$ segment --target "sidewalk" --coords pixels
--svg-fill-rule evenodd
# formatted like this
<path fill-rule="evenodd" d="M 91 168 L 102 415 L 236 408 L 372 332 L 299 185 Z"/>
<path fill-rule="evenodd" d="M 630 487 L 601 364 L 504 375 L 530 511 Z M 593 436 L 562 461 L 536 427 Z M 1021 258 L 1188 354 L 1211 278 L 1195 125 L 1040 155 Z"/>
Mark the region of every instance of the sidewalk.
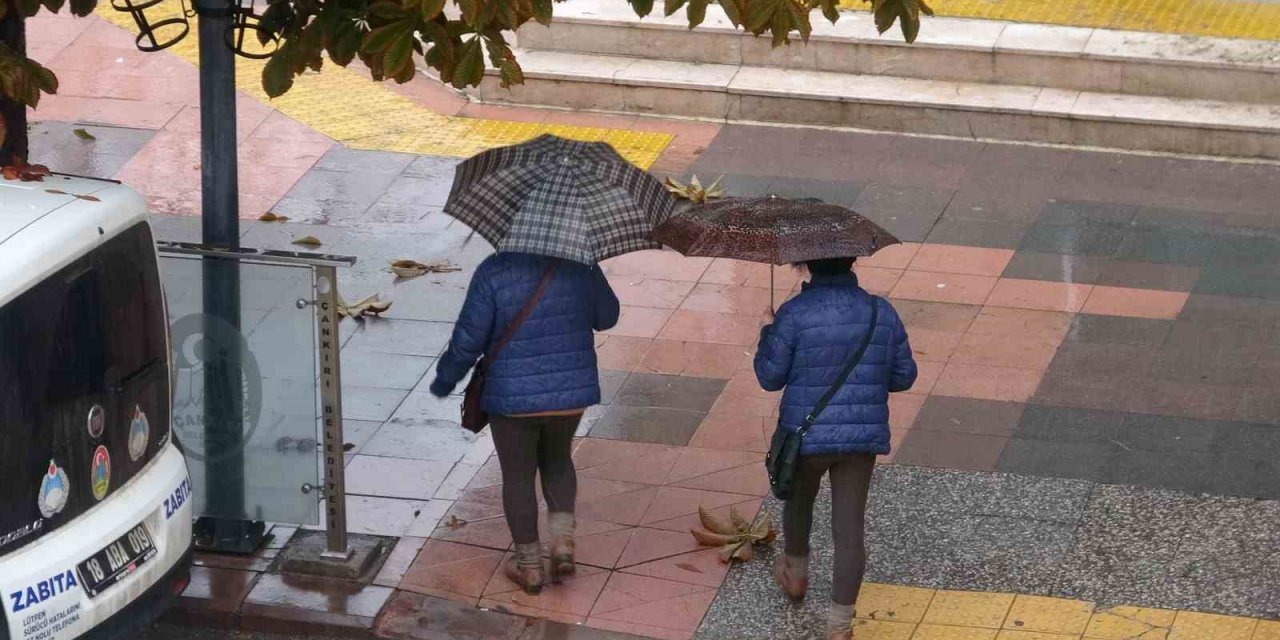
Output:
<path fill-rule="evenodd" d="M 605 268 L 624 305 L 623 321 L 598 340 L 606 402 L 588 414 L 574 455 L 580 471 L 581 575 L 537 598 L 522 595 L 496 569 L 509 548 L 491 442 L 457 428 L 458 401 L 439 402 L 425 392 L 474 268 L 489 250 L 440 212 L 461 147 L 402 146 L 389 135 L 420 132 L 418 121 L 463 127 L 469 150 L 566 124 L 598 139 L 629 140 L 655 174 L 723 175 L 731 193 L 817 196 L 851 206 L 888 227 L 905 242 L 859 264 L 862 285 L 891 299 L 906 320 L 923 374 L 915 390 L 892 399 L 895 452 L 877 474 L 870 524 L 871 585 L 857 612 L 868 621 L 859 637 L 1038 640 L 1062 637 L 1276 640 L 1279 611 L 1280 413 L 1274 372 L 1280 357 L 1280 220 L 1275 217 L 1277 166 L 795 129 L 735 127 L 465 105 L 420 80 L 399 89 L 353 81 L 344 73 L 308 78 L 366 108 L 362 120 L 334 119 L 321 99 L 265 105 L 247 92 L 241 103 L 244 246 L 287 249 L 296 236 L 315 235 L 327 251 L 361 258 L 340 280 L 347 299 L 379 291 L 394 302 L 385 319 L 346 324 L 343 354 L 350 521 L 354 531 L 394 538 L 396 548 L 372 586 L 280 575 L 270 565 L 289 535 L 254 559 L 204 556 L 177 615 L 188 623 L 392 637 L 601 638 L 623 632 L 658 638 L 809 638 L 825 596 L 826 576 L 816 575 L 808 608 L 787 607 L 768 582 L 769 551 L 729 571 L 687 534 L 699 507 L 777 514 L 760 465 L 779 399 L 758 390 L 750 370 L 751 351 L 769 306 L 769 271 L 762 266 L 652 252 L 610 261 Z M 179 56 L 138 54 L 128 33 L 100 19 L 40 19 L 31 24 L 32 40 L 63 79 L 63 91 L 35 112 L 34 158 L 60 170 L 118 177 L 145 191 L 157 211 L 159 237 L 183 241 L 199 237 L 195 70 Z M 383 269 L 394 258 L 450 261 L 463 270 L 394 284 Z M 794 271 L 779 269 L 773 286 L 779 302 L 799 287 Z M 293 218 L 287 224 L 254 222 L 267 209 Z M 328 128 L 335 122 L 364 126 L 363 134 Z M 98 138 L 90 143 L 70 133 L 81 126 Z M 249 92 L 257 77 L 242 71 Z"/>

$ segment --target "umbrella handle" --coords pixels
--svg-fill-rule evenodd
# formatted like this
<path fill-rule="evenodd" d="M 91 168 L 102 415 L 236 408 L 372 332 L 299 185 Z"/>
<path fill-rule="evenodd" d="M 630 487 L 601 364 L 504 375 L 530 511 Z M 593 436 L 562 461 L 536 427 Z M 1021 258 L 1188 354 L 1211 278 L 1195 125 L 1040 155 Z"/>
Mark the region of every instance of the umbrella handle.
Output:
<path fill-rule="evenodd" d="M 770 316 L 774 318 L 776 311 L 774 300 L 774 265 L 770 264 Z"/>

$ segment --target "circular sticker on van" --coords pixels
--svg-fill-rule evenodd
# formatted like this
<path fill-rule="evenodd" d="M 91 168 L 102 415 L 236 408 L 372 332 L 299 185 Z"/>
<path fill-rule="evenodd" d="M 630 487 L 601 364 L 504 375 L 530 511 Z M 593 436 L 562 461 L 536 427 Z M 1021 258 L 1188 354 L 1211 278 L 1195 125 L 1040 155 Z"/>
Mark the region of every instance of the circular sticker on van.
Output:
<path fill-rule="evenodd" d="M 149 423 L 145 414 L 139 406 L 135 406 L 135 410 L 131 421 L 128 440 L 128 449 L 131 461 L 137 461 L 145 454 L 149 441 Z"/>
<path fill-rule="evenodd" d="M 103 407 L 95 404 L 90 410 L 87 417 L 87 429 L 92 438 L 97 439 L 103 436 L 105 428 L 105 411 Z"/>
<path fill-rule="evenodd" d="M 99 445 L 93 455 L 90 475 L 93 494 L 96 500 L 101 500 L 107 495 L 110 486 L 111 468 L 110 455 L 106 447 Z"/>
<path fill-rule="evenodd" d="M 56 462 L 51 458 L 47 471 L 41 482 L 37 501 L 40 513 L 45 518 L 51 518 L 62 511 L 66 505 L 69 494 L 69 483 L 67 475 L 64 470 L 57 466 Z"/>

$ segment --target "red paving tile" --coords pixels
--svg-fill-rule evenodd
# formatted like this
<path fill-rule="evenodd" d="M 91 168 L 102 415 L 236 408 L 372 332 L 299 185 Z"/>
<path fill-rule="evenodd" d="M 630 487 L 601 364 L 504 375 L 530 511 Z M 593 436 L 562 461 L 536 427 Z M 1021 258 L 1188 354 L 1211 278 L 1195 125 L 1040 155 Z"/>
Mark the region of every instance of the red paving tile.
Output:
<path fill-rule="evenodd" d="M 624 568 L 621 572 L 672 581 L 686 584 L 717 588 L 721 585 L 729 569 L 729 565 L 720 561 L 720 552 L 718 548 L 703 548 L 702 550 Z"/>
<path fill-rule="evenodd" d="M 896 245 L 892 245 L 879 250 L 875 255 L 858 259 L 855 268 L 855 273 L 861 266 L 896 269 L 906 269 L 910 264 L 921 247 L 919 243 L 903 243 Z"/>
<path fill-rule="evenodd" d="M 996 284 L 996 278 L 983 276 L 938 273 L 918 271 L 906 271 L 901 278 L 891 294 L 893 298 L 976 305 L 984 303 Z"/>
<path fill-rule="evenodd" d="M 873 295 L 886 296 L 891 292 L 901 278 L 903 271 L 896 269 L 889 269 L 873 267 L 860 267 L 857 271 L 859 285 Z"/>
<path fill-rule="evenodd" d="M 613 328 L 603 333 L 609 336 L 622 336 L 651 339 L 658 337 L 671 318 L 674 311 L 668 309 L 628 306 L 623 306 L 618 324 Z"/>
<path fill-rule="evenodd" d="M 646 485 L 640 483 L 598 478 L 588 476 L 579 478 L 577 485 L 577 497 L 580 502 L 594 502 L 608 497 L 630 494 L 636 491 L 647 489 Z M 650 484 L 661 483 L 660 475 Z"/>
<path fill-rule="evenodd" d="M 642 637 L 653 638 L 657 640 L 688 640 L 693 636 L 693 631 L 682 631 L 646 625 L 634 624 L 599 618 L 588 618 L 584 625 L 591 628 Z"/>
<path fill-rule="evenodd" d="M 623 276 L 613 276 L 608 279 L 612 287 L 622 304 L 627 306 L 672 309 L 677 309 L 694 288 L 696 283 L 652 278 L 635 278 Z"/>
<path fill-rule="evenodd" d="M 665 445 L 593 438 L 585 438 L 574 454 L 574 461 L 580 477 L 611 480 L 652 485 L 663 485 L 668 473 L 682 455 L 681 448 Z"/>
<path fill-rule="evenodd" d="M 42 99 L 39 110 L 34 117 L 39 121 L 54 121 L 104 125 L 156 130 L 163 127 L 177 116 L 183 105 L 177 103 L 147 102 L 102 98 L 89 98 L 51 95 Z"/>
<path fill-rule="evenodd" d="M 596 501 L 586 501 L 579 499 L 576 509 L 578 517 L 635 526 L 642 523 L 645 513 L 658 494 L 659 487 L 647 487 L 627 493 L 609 496 Z"/>
<path fill-rule="evenodd" d="M 604 568 L 612 568 L 616 566 L 618 561 L 631 539 L 634 529 L 629 527 L 611 531 L 585 535 L 579 534 L 576 539 L 576 561 L 581 564 Z"/>
<path fill-rule="evenodd" d="M 756 462 L 709 474 L 672 483 L 673 485 L 687 488 L 702 489 L 764 496 L 768 494 L 770 490 L 769 480 L 764 468 L 762 454 Z"/>
<path fill-rule="evenodd" d="M 928 395 L 932 392 L 945 367 L 945 362 L 940 362 L 918 361 L 917 364 L 918 373 L 916 381 L 912 388 L 904 393 L 914 395 Z"/>
<path fill-rule="evenodd" d="M 770 308 L 771 297 L 768 289 L 730 285 L 708 284 L 704 283 L 696 286 L 680 306 L 681 309 L 700 311 L 757 316 L 767 313 Z"/>
<path fill-rule="evenodd" d="M 932 393 L 936 395 L 1016 402 L 1025 402 L 1034 394 L 1043 375 L 1043 371 L 1027 369 L 997 367 L 953 362 L 948 364 L 939 379 Z"/>
<path fill-rule="evenodd" d="M 763 455 L 755 452 L 733 451 L 687 447 L 680 451 L 678 460 L 666 478 L 668 483 L 675 484 L 750 464 L 759 463 L 763 460 Z"/>
<path fill-rule="evenodd" d="M 985 307 L 978 314 L 970 325 L 968 333 L 973 335 L 996 336 L 1016 336 L 1039 337 L 1059 342 L 1066 336 L 1072 323 L 1073 315 L 1066 312 L 1044 311 L 999 307 Z"/>
<path fill-rule="evenodd" d="M 686 258 L 673 251 L 642 251 L 628 254 L 611 259 L 602 264 L 605 274 L 626 278 L 645 277 L 690 282 L 697 282 L 710 265 L 711 258 Z"/>
<path fill-rule="evenodd" d="M 628 567 L 699 550 L 699 544 L 688 530 L 678 531 L 641 527 L 633 530 L 630 539 L 617 562 L 616 567 Z"/>
<path fill-rule="evenodd" d="M 726 506 L 743 501 L 753 496 L 739 494 L 668 486 L 658 490 L 640 524 L 648 524 L 667 520 L 689 514 L 697 513 L 700 507 L 710 509 Z"/>
<path fill-rule="evenodd" d="M 946 332 L 963 333 L 968 330 L 981 308 L 977 306 L 936 302 L 894 299 L 893 304 L 910 333 L 920 329 Z"/>
<path fill-rule="evenodd" d="M 727 520 L 730 516 L 731 509 L 737 511 L 739 515 L 752 522 L 759 513 L 764 499 L 757 497 L 721 507 L 705 509 L 710 513 L 723 520 Z M 701 528 L 700 514 L 695 511 L 672 519 L 653 523 L 646 525 L 648 528 L 687 533 L 696 528 Z"/>
<path fill-rule="evenodd" d="M 919 248 L 909 267 L 910 270 L 998 277 L 1002 274 L 1015 253 L 1015 250 L 932 244 L 925 244 Z"/>
<path fill-rule="evenodd" d="M 638 625 L 654 626 L 675 631 L 691 633 L 696 630 L 715 596 L 715 589 L 655 578 L 614 572 L 591 612 L 592 618 Z"/>
<path fill-rule="evenodd" d="M 480 606 L 512 605 L 537 611 L 562 614 L 574 617 L 576 622 L 585 619 L 610 577 L 610 571 L 584 565 L 579 568 L 575 575 L 559 584 L 544 588 L 539 595 L 529 595 L 508 579 L 501 568 L 495 571 L 480 601 Z M 539 617 L 549 617 L 542 612 Z"/>
<path fill-rule="evenodd" d="M 890 423 L 891 431 L 905 431 L 911 428 L 926 400 L 926 396 L 897 393 L 890 394 L 888 404 L 890 415 Z"/>
<path fill-rule="evenodd" d="M 1154 319 L 1173 319 L 1178 316 L 1189 297 L 1189 293 L 1117 287 L 1095 286 L 1083 308 L 1083 313 Z"/>
<path fill-rule="evenodd" d="M 463 525 L 456 527 L 452 527 L 447 524 L 449 519 L 447 514 L 441 521 L 440 525 L 431 535 L 432 539 L 458 543 L 499 550 L 507 550 L 512 543 L 511 535 L 505 518 L 497 517 L 484 520 L 469 520 Z"/>
<path fill-rule="evenodd" d="M 686 341 L 747 346 L 754 346 L 758 340 L 764 317 L 685 310 L 681 309 L 675 312 L 658 337 L 669 340 Z"/>
<path fill-rule="evenodd" d="M 968 333 L 964 336 L 951 357 L 951 362 L 1028 369 L 1043 371 L 1048 368 L 1056 353 L 1061 339 L 1030 336 L 981 334 Z"/>
<path fill-rule="evenodd" d="M 802 274 L 790 267 L 773 267 L 769 265 L 720 258 L 713 261 L 701 278 L 700 283 L 741 286 L 768 289 L 771 281 L 770 274 L 772 270 L 773 289 L 783 291 L 791 291 L 802 278 Z"/>
<path fill-rule="evenodd" d="M 504 556 L 502 551 L 429 539 L 402 579 L 399 588 L 419 593 L 469 601 L 473 604 L 480 598 Z"/>
<path fill-rule="evenodd" d="M 780 398 L 762 398 L 754 394 L 741 394 L 726 391 L 722 393 L 710 411 L 710 415 L 721 415 L 750 418 L 767 418 L 777 416 L 780 402 Z"/>
<path fill-rule="evenodd" d="M 1088 285 L 1031 280 L 1001 279 L 992 292 L 987 303 L 992 306 L 1063 312 L 1079 312 L 1084 305 L 1093 287 Z"/>
<path fill-rule="evenodd" d="M 732 377 L 744 352 L 742 346 L 683 341 L 663 340 L 654 340 L 636 370 L 640 372 L 726 379 Z"/>
<path fill-rule="evenodd" d="M 631 372 L 639 366 L 653 342 L 652 338 L 646 338 L 621 335 L 609 335 L 597 334 L 595 341 L 597 358 L 600 368 L 607 370 Z"/>
<path fill-rule="evenodd" d="M 962 333 L 935 331 L 923 329 L 913 329 L 908 326 L 908 339 L 915 358 L 918 362 L 945 362 L 949 360 L 964 336 Z"/>
<path fill-rule="evenodd" d="M 692 438 L 689 444 L 697 447 L 759 452 L 767 452 L 774 421 L 767 417 L 726 413 L 712 413 L 706 417 Z"/>

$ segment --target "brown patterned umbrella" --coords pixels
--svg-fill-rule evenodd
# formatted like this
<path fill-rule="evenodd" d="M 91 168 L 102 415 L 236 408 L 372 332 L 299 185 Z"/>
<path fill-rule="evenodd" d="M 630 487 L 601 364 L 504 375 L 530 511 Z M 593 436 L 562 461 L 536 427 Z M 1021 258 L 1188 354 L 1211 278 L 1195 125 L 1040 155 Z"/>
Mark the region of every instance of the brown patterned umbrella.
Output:
<path fill-rule="evenodd" d="M 792 199 L 771 196 L 763 198 L 727 199 L 691 206 L 655 227 L 652 238 L 688 256 L 719 257 L 778 265 L 828 258 L 870 256 L 883 247 L 899 243 L 898 239 L 877 224 L 852 210 L 815 199 Z"/>

